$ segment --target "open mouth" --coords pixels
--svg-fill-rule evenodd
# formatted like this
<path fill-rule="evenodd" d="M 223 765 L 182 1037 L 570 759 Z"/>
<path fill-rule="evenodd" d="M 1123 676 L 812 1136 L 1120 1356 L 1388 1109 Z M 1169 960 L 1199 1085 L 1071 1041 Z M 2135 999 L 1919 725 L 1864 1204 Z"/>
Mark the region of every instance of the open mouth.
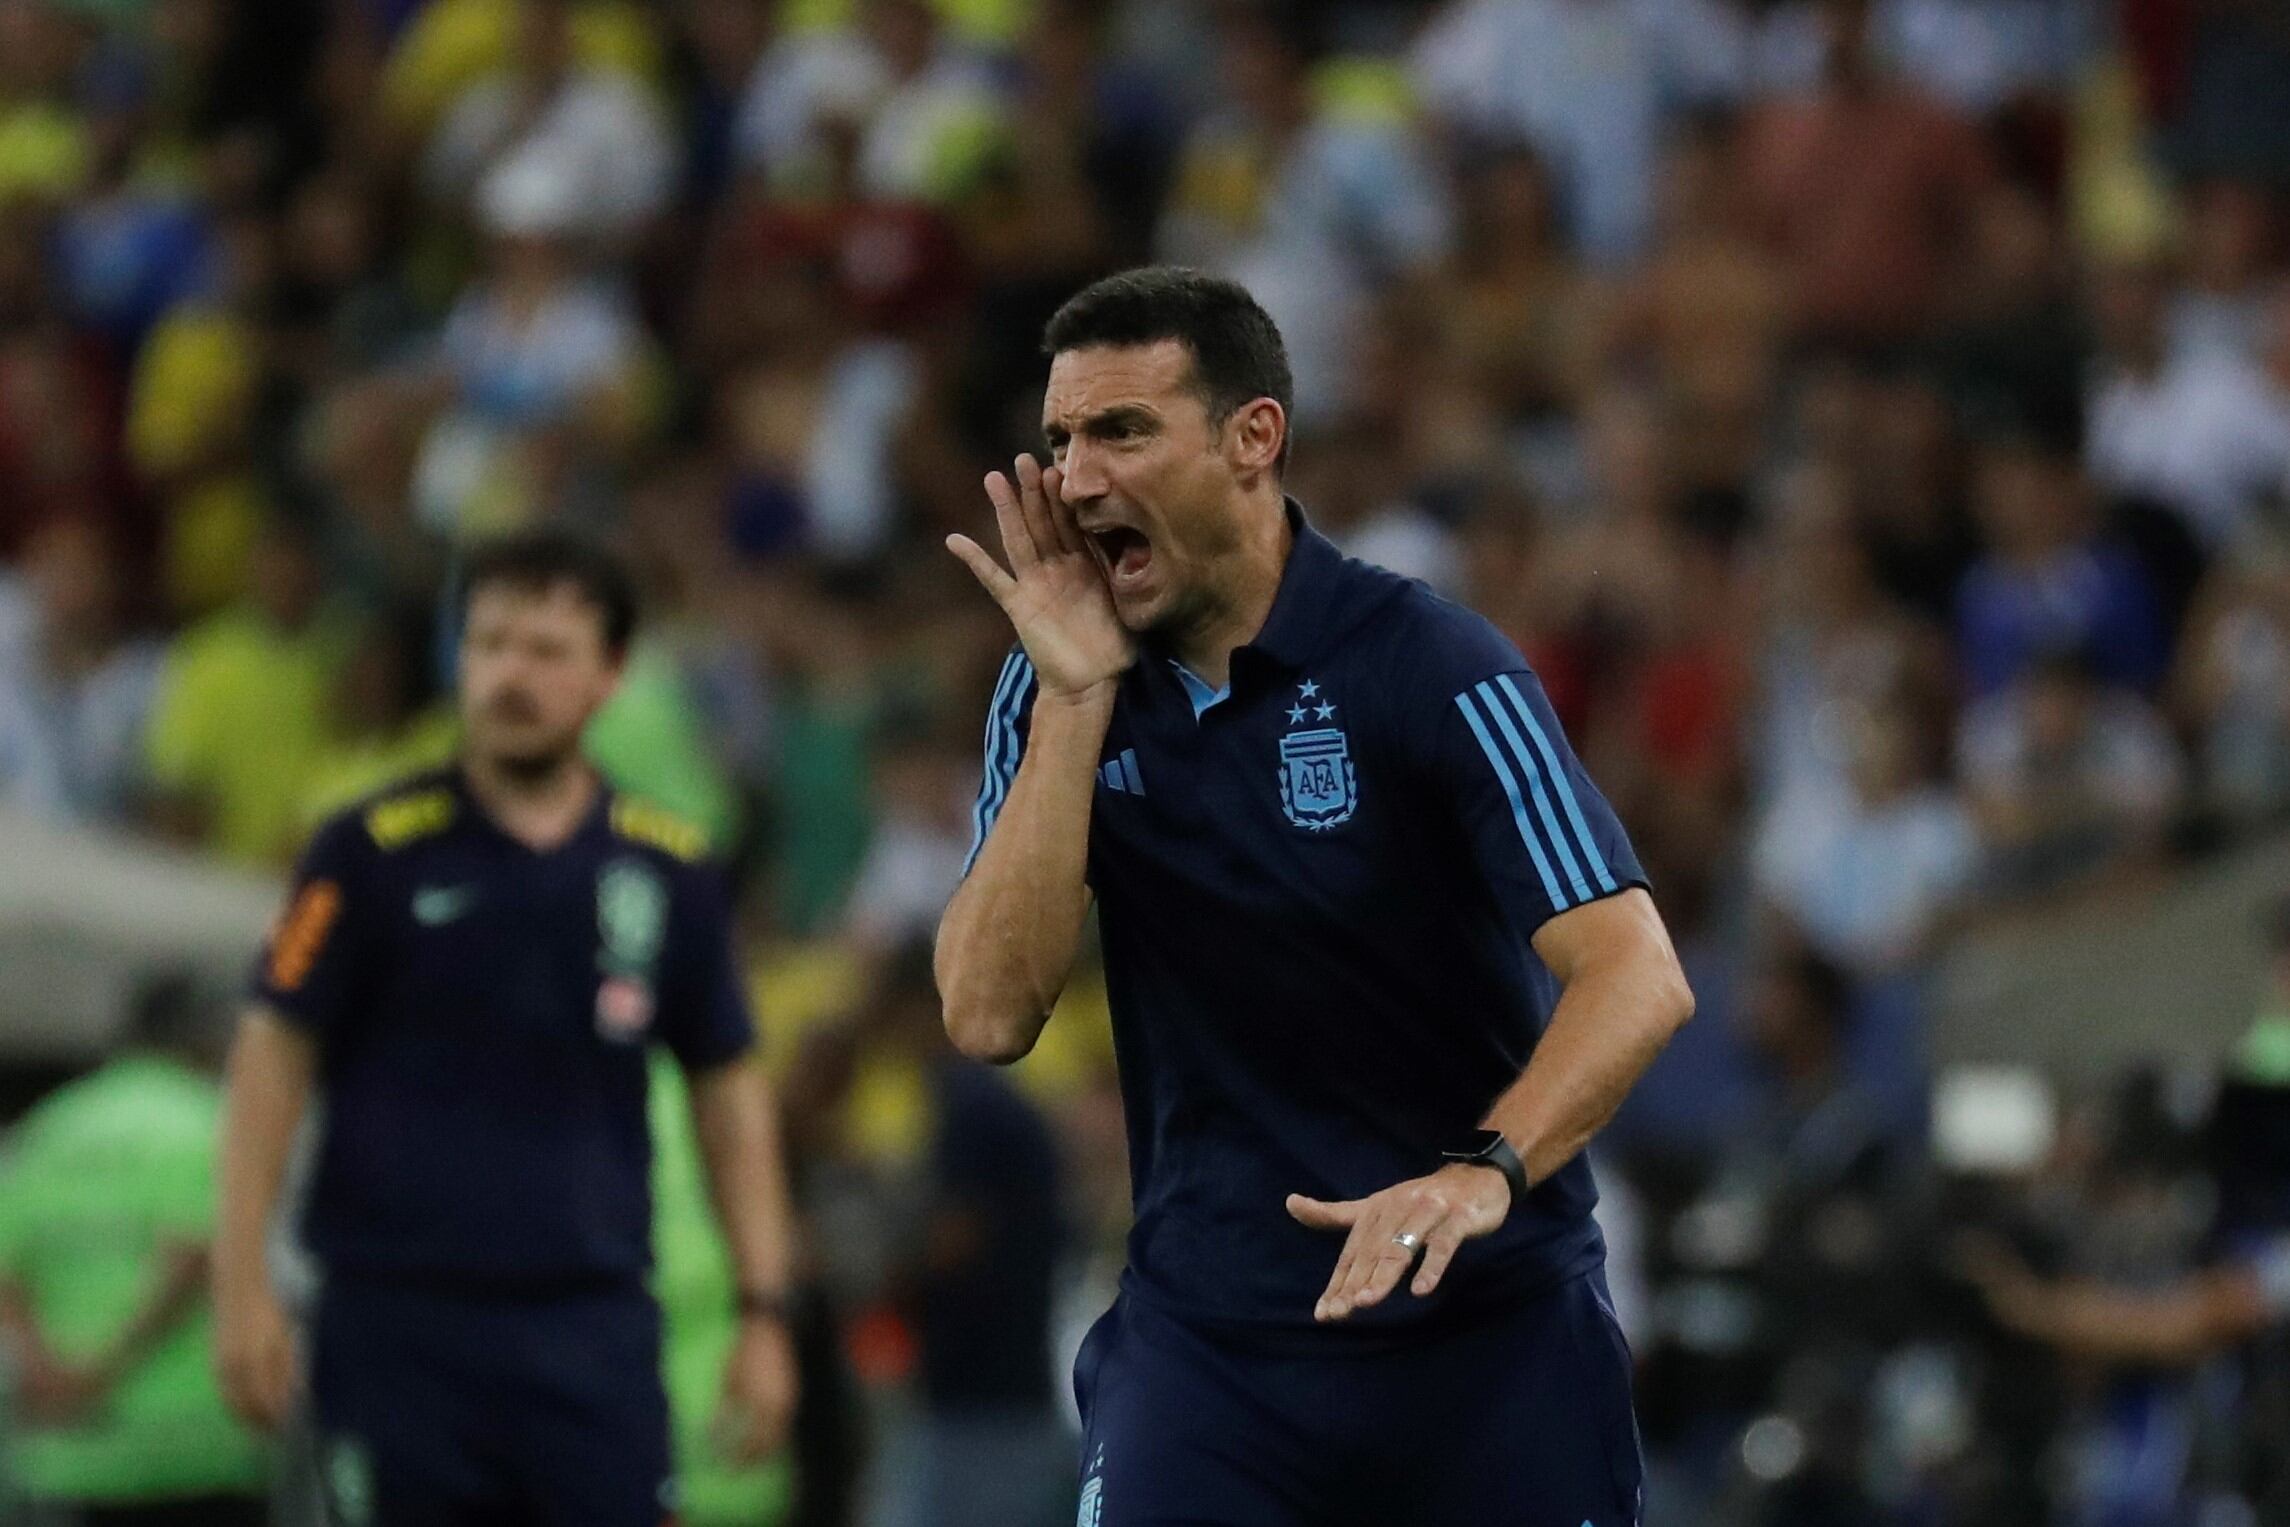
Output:
<path fill-rule="evenodd" d="M 1111 526 L 1088 533 L 1105 566 L 1109 577 L 1117 589 L 1133 585 L 1145 575 L 1152 559 L 1151 541 L 1141 532 L 1128 526 Z"/>

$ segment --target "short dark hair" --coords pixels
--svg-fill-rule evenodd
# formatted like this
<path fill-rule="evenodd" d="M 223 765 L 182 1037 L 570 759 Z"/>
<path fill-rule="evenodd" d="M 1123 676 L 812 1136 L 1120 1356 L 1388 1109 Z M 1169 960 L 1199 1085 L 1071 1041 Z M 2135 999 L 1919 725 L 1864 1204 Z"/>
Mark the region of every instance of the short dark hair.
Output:
<path fill-rule="evenodd" d="M 1289 360 L 1276 323 L 1247 290 L 1236 282 L 1177 265 L 1133 268 L 1098 280 L 1071 297 L 1052 317 L 1044 330 L 1043 349 L 1048 355 L 1097 346 L 1128 347 L 1177 340 L 1191 352 L 1194 385 L 1213 423 L 1221 425 L 1235 410 L 1260 397 L 1271 397 L 1292 418 L 1294 389 Z M 1277 466 L 1286 467 L 1290 441 L 1284 436 Z"/>
<path fill-rule="evenodd" d="M 560 585 L 569 585 L 599 612 L 606 649 L 617 656 L 626 651 L 637 626 L 638 602 L 633 579 L 621 560 L 599 543 L 576 533 L 550 527 L 508 534 L 480 543 L 464 558 L 459 589 L 459 612 L 464 623 L 475 592 L 487 586 L 505 586 L 540 594 Z"/>

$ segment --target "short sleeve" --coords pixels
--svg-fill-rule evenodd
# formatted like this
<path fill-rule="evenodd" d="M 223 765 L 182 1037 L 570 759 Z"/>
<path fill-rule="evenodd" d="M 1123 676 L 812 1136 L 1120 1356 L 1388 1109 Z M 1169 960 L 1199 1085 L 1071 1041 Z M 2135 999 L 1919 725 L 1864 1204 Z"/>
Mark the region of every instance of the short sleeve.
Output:
<path fill-rule="evenodd" d="M 713 865 L 686 869 L 681 879 L 676 929 L 659 1010 L 658 1038 L 688 1071 L 702 1071 L 735 1060 L 754 1047 L 755 1028 L 733 939 L 730 890 L 722 872 Z"/>
<path fill-rule="evenodd" d="M 984 758 L 981 783 L 973 806 L 971 844 L 961 871 L 965 879 L 970 873 L 1005 802 L 1021 761 L 1030 724 L 1031 702 L 1038 685 L 1033 667 L 1022 648 L 1013 648 L 1002 668 L 988 714 L 984 737 Z"/>
<path fill-rule="evenodd" d="M 1572 750 L 1539 682 L 1530 670 L 1521 667 L 1456 684 L 1436 728 L 1435 773 L 1456 814 L 1477 866 L 1526 934 L 1554 915 L 1647 882 L 1626 832 Z"/>
<path fill-rule="evenodd" d="M 298 1027 L 320 1035 L 338 1026 L 359 985 L 367 927 L 373 917 L 372 844 L 359 817 L 342 815 L 325 824 L 313 838 L 296 867 L 289 895 L 257 961 L 251 984 L 252 997 Z"/>

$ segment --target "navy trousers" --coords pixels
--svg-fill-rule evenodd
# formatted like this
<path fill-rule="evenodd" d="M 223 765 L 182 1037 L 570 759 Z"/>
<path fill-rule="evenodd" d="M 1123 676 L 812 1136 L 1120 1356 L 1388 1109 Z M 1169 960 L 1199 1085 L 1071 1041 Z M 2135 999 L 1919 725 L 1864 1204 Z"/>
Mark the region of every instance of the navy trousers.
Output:
<path fill-rule="evenodd" d="M 660 1365 L 660 1323 L 657 1307 L 641 1285 L 525 1299 L 330 1282 L 320 1299 L 312 1335 L 312 1386 L 317 1418 L 318 1474 L 332 1527 L 656 1527 L 673 1518 L 669 1426 Z"/>
<path fill-rule="evenodd" d="M 1516 1309 L 1452 1331 L 1370 1348 L 1338 1338 L 1276 1354 L 1173 1318 L 1126 1293 L 1091 1330 L 1077 1358 L 1074 1384 L 1085 1427 L 1080 1527 L 1629 1527 L 1640 1523 L 1641 1459 L 1630 1393 L 1630 1358 L 1598 1271 L 1567 1282 Z"/>

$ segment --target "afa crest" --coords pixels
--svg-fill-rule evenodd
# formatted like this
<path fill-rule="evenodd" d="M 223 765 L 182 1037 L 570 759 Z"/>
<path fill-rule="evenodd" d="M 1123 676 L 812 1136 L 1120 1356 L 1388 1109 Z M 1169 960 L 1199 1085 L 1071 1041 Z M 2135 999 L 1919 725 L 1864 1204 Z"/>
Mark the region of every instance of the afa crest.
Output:
<path fill-rule="evenodd" d="M 1288 819 L 1297 826 L 1314 831 L 1330 829 L 1352 818 L 1358 797 L 1356 773 L 1344 731 L 1334 727 L 1285 734 L 1280 741 L 1280 782 L 1282 803 Z"/>

